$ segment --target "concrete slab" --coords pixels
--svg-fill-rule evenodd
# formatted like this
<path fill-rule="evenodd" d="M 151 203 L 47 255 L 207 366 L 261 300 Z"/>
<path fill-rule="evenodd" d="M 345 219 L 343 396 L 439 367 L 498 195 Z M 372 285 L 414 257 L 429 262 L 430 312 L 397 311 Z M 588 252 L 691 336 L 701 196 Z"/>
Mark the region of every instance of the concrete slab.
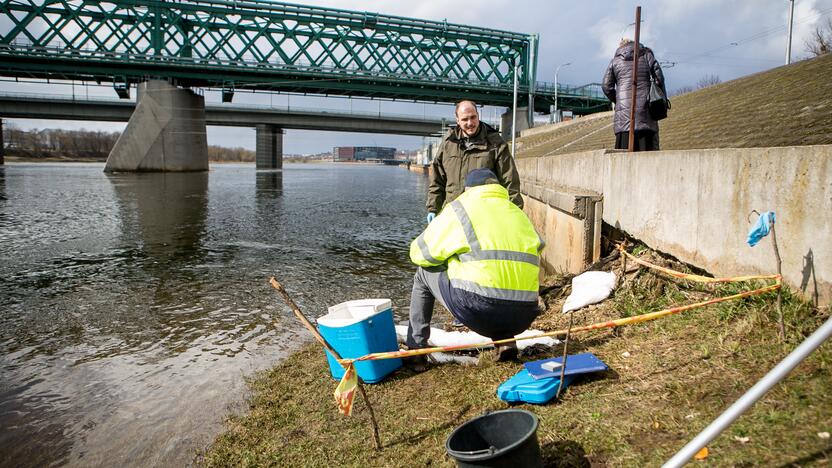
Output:
<path fill-rule="evenodd" d="M 584 191 L 576 192 L 561 187 L 551 188 L 524 181 L 522 189 L 525 194 L 526 205 L 524 209 L 547 244 L 541 256 L 544 273 L 579 273 L 588 265 L 600 257 L 601 204 L 603 199 L 599 195 Z"/>

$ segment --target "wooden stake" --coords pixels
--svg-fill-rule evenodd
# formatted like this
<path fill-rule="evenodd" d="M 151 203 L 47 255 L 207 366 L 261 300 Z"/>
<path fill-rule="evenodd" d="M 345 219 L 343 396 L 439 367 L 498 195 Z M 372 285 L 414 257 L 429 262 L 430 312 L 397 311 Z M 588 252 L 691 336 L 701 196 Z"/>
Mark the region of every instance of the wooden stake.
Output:
<path fill-rule="evenodd" d="M 570 333 L 573 325 L 573 312 L 571 309 L 569 312 L 569 325 L 566 331 L 566 334 L 564 342 L 561 371 L 560 374 L 560 380 L 556 394 L 554 398 L 559 400 L 562 389 L 564 384 L 566 365 L 567 365 L 568 347 L 570 337 Z"/>
<path fill-rule="evenodd" d="M 622 264 L 622 269 L 621 276 L 619 284 L 619 287 L 623 287 L 625 283 L 626 273 L 627 261 L 626 263 L 627 258 L 625 254 L 621 254 Z M 626 246 L 622 241 L 622 245 L 621 243 L 622 248 L 626 248 Z"/>
<path fill-rule="evenodd" d="M 632 70 L 633 77 L 632 84 L 632 93 L 630 115 L 630 124 L 628 148 L 628 152 L 634 152 L 635 113 L 637 101 L 638 68 L 639 56 L 640 24 L 641 6 L 636 6 L 635 31 L 634 54 Z"/>
<path fill-rule="evenodd" d="M 785 331 L 784 320 L 781 303 L 782 299 L 782 289 L 778 289 L 776 305 L 778 314 L 778 323 L 781 342 L 785 342 Z M 777 243 L 775 225 L 775 221 L 772 219 L 771 228 L 772 239 L 777 265 L 777 272 L 782 282 L 781 259 Z"/>
<path fill-rule="evenodd" d="M 341 357 L 328 343 L 302 312 L 288 294 L 284 287 L 272 276 L 270 283 L 280 294 L 285 302 L 292 310 L 294 314 L 309 331 L 311 332 L 318 342 L 322 344 L 332 355 L 338 361 Z M 373 439 L 376 450 L 381 450 L 381 444 L 378 424 L 374 414 L 374 411 L 364 389 L 362 379 L 358 376 L 358 388 L 362 396 L 368 407 L 372 424 Z"/>

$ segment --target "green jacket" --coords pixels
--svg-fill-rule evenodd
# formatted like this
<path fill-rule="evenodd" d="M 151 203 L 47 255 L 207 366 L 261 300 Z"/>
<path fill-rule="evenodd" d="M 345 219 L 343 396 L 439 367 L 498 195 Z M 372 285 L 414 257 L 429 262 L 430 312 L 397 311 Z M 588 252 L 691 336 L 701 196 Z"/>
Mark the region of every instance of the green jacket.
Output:
<path fill-rule="evenodd" d="M 443 139 L 431 164 L 430 178 L 426 207 L 428 212 L 439 213 L 443 207 L 454 200 L 463 193 L 465 176 L 472 170 L 480 168 L 490 168 L 497 176 L 501 185 L 508 190 L 511 201 L 519 207 L 523 208 L 523 200 L 519 190 L 519 176 L 508 146 L 498 132 L 481 121 L 479 132 L 471 139 L 463 139 L 461 130 L 455 126 L 451 127 Z"/>

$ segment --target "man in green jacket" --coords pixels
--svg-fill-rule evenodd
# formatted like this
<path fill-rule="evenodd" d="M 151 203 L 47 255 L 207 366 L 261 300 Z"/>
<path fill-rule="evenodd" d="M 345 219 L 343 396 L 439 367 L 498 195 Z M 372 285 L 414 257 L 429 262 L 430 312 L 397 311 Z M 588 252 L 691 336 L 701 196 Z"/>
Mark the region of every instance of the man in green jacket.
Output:
<path fill-rule="evenodd" d="M 465 192 L 447 206 L 410 245 L 410 259 L 419 267 L 415 275 L 411 298 L 407 344 L 411 349 L 427 347 L 434 304 L 436 298 L 457 319 L 472 330 L 494 340 L 509 338 L 527 329 L 539 313 L 538 298 L 539 254 L 543 247 L 543 242 L 525 213 L 510 201 L 508 190 L 499 184 L 497 176 L 487 168 L 472 170 L 465 179 Z M 500 360 L 517 358 L 517 346 L 505 346 L 498 350 Z M 426 362 L 425 356 L 415 356 L 406 361 L 413 369 L 422 370 Z"/>
<path fill-rule="evenodd" d="M 428 223 L 448 204 L 461 195 L 464 189 L 464 178 L 470 171 L 480 168 L 490 169 L 496 176 L 499 184 L 506 188 L 513 203 L 522 209 L 523 201 L 519 191 L 519 176 L 508 146 L 498 132 L 488 125 L 480 121 L 475 102 L 466 100 L 458 103 L 455 110 L 457 126 L 451 127 L 440 144 L 431 166 L 428 196 L 426 205 L 428 213 L 427 218 Z"/>

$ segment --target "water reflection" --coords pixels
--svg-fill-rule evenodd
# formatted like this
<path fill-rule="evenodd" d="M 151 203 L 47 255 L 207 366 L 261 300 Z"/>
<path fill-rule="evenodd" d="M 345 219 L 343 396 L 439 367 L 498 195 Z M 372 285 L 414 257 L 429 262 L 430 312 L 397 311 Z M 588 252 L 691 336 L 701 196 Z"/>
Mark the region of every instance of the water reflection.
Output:
<path fill-rule="evenodd" d="M 256 174 L 256 193 L 259 198 L 278 198 L 283 192 L 283 171 L 258 171 Z"/>
<path fill-rule="evenodd" d="M 0 201 L 5 201 L 6 199 L 6 193 L 5 172 L 5 167 L 4 165 L 0 165 Z"/>
<path fill-rule="evenodd" d="M 121 209 L 123 237 L 128 242 L 139 242 L 143 253 L 147 259 L 143 265 L 146 270 L 161 280 L 188 271 L 181 266 L 199 262 L 204 252 L 202 248 L 207 213 L 209 173 L 143 173 L 139 174 L 124 174 L 109 176 Z"/>

